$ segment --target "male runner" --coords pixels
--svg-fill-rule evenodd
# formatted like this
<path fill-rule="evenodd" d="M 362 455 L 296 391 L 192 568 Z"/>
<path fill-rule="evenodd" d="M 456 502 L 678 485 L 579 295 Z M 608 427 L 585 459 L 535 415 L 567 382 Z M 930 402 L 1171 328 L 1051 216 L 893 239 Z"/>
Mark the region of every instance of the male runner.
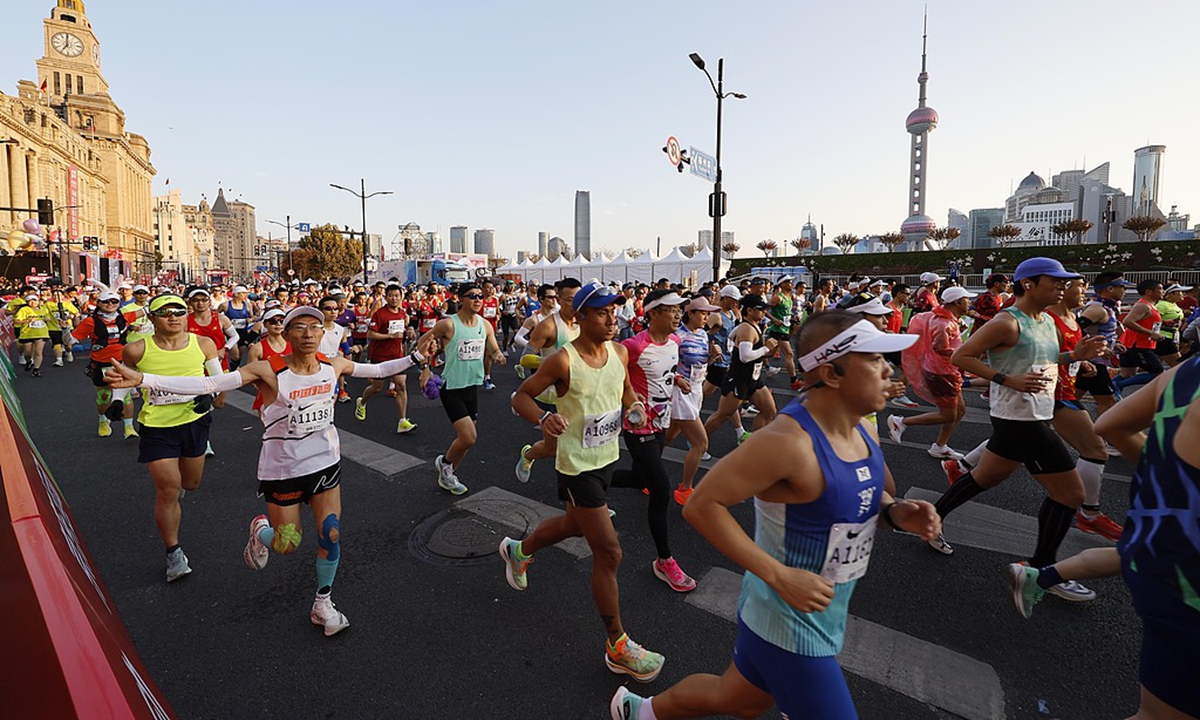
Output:
<path fill-rule="evenodd" d="M 155 520 L 166 550 L 167 561 L 166 580 L 172 582 L 190 573 L 189 561 L 179 542 L 181 511 L 180 501 L 185 491 L 194 491 L 201 482 L 211 421 L 212 397 L 208 395 L 194 396 L 143 389 L 143 406 L 138 418 L 141 429 L 138 462 L 146 465 L 156 491 L 154 510 Z M 215 376 L 222 373 L 216 347 L 210 339 L 187 332 L 187 305 L 181 297 L 166 293 L 156 297 L 146 305 L 154 330 L 152 336 L 127 343 L 122 354 L 122 363 L 143 373 L 181 377 L 202 377 L 206 371 Z"/>
<path fill-rule="evenodd" d="M 779 341 L 768 337 L 764 343 L 759 327 L 769 306 L 760 294 L 747 293 L 740 300 L 743 320 L 729 336 L 729 344 L 731 357 L 729 370 L 726 374 L 721 391 L 722 395 L 717 409 L 705 423 L 705 428 L 710 437 L 721 424 L 737 413 L 742 403 L 748 401 L 759 411 L 752 427 L 756 430 L 764 426 L 773 418 L 776 411 L 773 397 L 762 375 L 762 370 L 765 359 L 775 348 Z M 739 438 L 740 443 L 751 434 L 744 431 Z"/>
<path fill-rule="evenodd" d="M 51 301 L 44 304 L 48 311 L 47 324 L 50 341 L 55 357 L 54 366 L 63 367 L 64 349 L 64 332 L 68 333 L 73 327 L 80 312 L 70 298 L 70 289 L 56 289 L 53 290 Z M 65 350 L 65 355 L 67 362 L 74 362 L 74 354 L 71 347 L 75 343 L 69 338 Z"/>
<path fill-rule="evenodd" d="M 739 306 L 742 295 L 735 285 L 725 285 L 718 293 L 718 302 L 719 312 L 709 315 L 708 328 L 712 343 L 718 354 L 709 365 L 703 391 L 705 396 L 721 392 L 730 366 L 732 346 L 729 340 L 730 336 L 740 323 L 741 316 Z M 729 415 L 728 421 L 735 431 L 735 438 L 740 439 L 745 433 L 740 412 L 734 412 Z M 706 435 L 711 438 L 716 427 L 705 424 Z"/>
<path fill-rule="evenodd" d="M 499 329 L 500 300 L 496 295 L 493 280 L 487 279 L 482 282 L 482 304 L 480 310 L 480 316 L 489 323 L 495 336 Z M 486 391 L 494 390 L 495 386 L 491 379 L 492 357 L 484 356 L 484 373 L 483 386 Z M 460 294 L 466 291 L 460 289 Z"/>
<path fill-rule="evenodd" d="M 409 316 L 402 307 L 403 292 L 400 286 L 392 284 L 386 287 L 385 296 L 386 305 L 378 309 L 373 313 L 368 331 L 369 344 L 368 353 L 371 363 L 382 363 L 404 357 L 404 346 Z M 409 433 L 418 426 L 407 418 L 407 407 L 408 401 L 406 375 L 399 374 L 390 379 L 396 392 L 396 403 L 399 415 L 396 432 L 400 434 Z M 358 421 L 365 421 L 367 413 L 366 404 L 374 395 L 387 387 L 389 378 L 374 379 L 355 401 L 355 416 Z"/>
<path fill-rule="evenodd" d="M 1156 305 L 1164 296 L 1162 283 L 1151 278 L 1138 283 L 1137 290 L 1140 297 L 1121 322 L 1124 329 L 1119 342 L 1127 349 L 1120 355 L 1120 368 L 1121 378 L 1114 382 L 1119 387 L 1147 382 L 1164 371 L 1163 361 L 1155 351 L 1162 327 L 1162 316 Z M 1135 377 L 1134 372 L 1139 369 L 1144 371 Z"/>
<path fill-rule="evenodd" d="M 1185 317 L 1184 312 L 1179 304 L 1182 300 L 1185 292 L 1191 290 L 1192 286 L 1184 286 L 1177 283 L 1168 286 L 1163 292 L 1163 298 L 1155 304 L 1162 318 L 1162 325 L 1155 352 L 1167 367 L 1172 367 L 1179 363 L 1181 355 L 1179 344 L 1180 334 Z"/>
<path fill-rule="evenodd" d="M 794 278 L 788 274 L 779 279 L 768 300 L 769 305 L 767 335 L 777 340 L 777 352 L 783 359 L 793 391 L 800 387 L 790 340 L 794 301 Z"/>
<path fill-rule="evenodd" d="M 580 335 L 544 360 L 536 373 L 522 384 L 512 398 L 512 409 L 521 417 L 540 426 L 546 435 L 557 439 L 555 460 L 559 498 L 566 503 L 566 513 L 543 521 L 528 537 L 520 541 L 505 537 L 499 547 L 509 585 L 520 592 L 527 588 L 527 568 L 536 552 L 572 537 L 584 537 L 592 551 L 591 590 L 607 634 L 605 662 L 612 673 L 630 675 L 642 683 L 657 678 L 665 658 L 643 648 L 627 636 L 621 620 L 617 571 L 622 558 L 621 547 L 607 510 L 606 497 L 612 466 L 619 458 L 618 438 L 622 427 L 622 409 L 629 409 L 633 426 L 646 424 L 645 404 L 638 402 L 627 373 L 627 350 L 620 344 L 610 342 L 617 328 L 612 304 L 624 301 L 622 296 L 594 281 L 574 295 L 570 308 L 579 315 Z M 542 411 L 534 399 L 553 386 L 559 403 L 555 411 Z"/>
<path fill-rule="evenodd" d="M 711 470 L 684 508 L 684 517 L 711 543 L 746 570 L 738 606 L 738 636 L 732 662 L 723 675 L 692 675 L 658 696 L 643 699 L 619 687 L 609 705 L 613 720 L 669 720 L 720 715 L 756 718 L 776 704 L 785 718 L 857 718 L 837 655 L 842 649 L 850 599 L 859 578 L 866 574 L 877 527 L 890 527 L 934 538 L 941 525 L 930 503 L 893 499 L 884 486 L 890 476 L 874 427 L 862 418 L 885 407 L 891 369 L 881 353 L 901 350 L 916 341 L 916 336 L 883 333 L 859 315 L 830 309 L 810 319 L 802 331 L 800 360 L 808 392 Z M 756 521 L 755 538 L 749 537 L 728 509 L 754 497 Z"/>
<path fill-rule="evenodd" d="M 1121 312 L 1121 300 L 1132 283 L 1125 281 L 1120 271 L 1106 271 L 1097 275 L 1094 281 L 1095 299 L 1085 305 L 1078 317 L 1078 321 L 1085 336 L 1098 335 L 1104 339 L 1110 353 L 1097 357 L 1094 361 L 1097 371 L 1094 375 L 1076 377 L 1077 392 L 1091 394 L 1095 402 L 1098 417 L 1115 405 L 1115 386 L 1110 371 L 1113 364 L 1111 353 L 1119 355 L 1126 349 L 1118 342 L 1119 324 L 1117 319 Z"/>
<path fill-rule="evenodd" d="M 301 503 L 310 503 L 317 526 L 317 591 L 309 618 L 313 624 L 323 627 L 326 636 L 332 636 L 350 626 L 347 617 L 335 608 L 330 595 L 340 558 L 340 441 L 333 423 L 336 381 L 344 375 L 381 378 L 393 376 L 424 360 L 419 353 L 378 365 L 361 365 L 342 358 L 327 358 L 316 351 L 324 332 L 322 312 L 310 306 L 297 306 L 285 316 L 285 332 L 293 353 L 248 364 L 235 372 L 206 377 L 172 377 L 140 373 L 114 360 L 115 375 L 110 373 L 107 380 L 113 388 L 144 387 L 156 392 L 191 395 L 230 391 L 253 382 L 265 400 L 261 414 L 264 430 L 258 467 L 259 493 L 266 500 L 268 513 L 252 519 L 244 559 L 251 568 L 259 571 L 268 563 L 270 547 L 280 554 L 292 554 L 301 543 Z"/>

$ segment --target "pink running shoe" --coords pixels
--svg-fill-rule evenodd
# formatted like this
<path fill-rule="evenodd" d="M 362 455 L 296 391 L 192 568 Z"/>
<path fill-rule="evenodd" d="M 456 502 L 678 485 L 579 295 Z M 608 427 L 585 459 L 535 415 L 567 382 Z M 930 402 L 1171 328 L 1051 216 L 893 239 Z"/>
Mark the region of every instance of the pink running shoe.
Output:
<path fill-rule="evenodd" d="M 673 558 L 656 559 L 652 565 L 654 573 L 658 578 L 670 586 L 675 592 L 690 592 L 696 588 L 696 581 L 685 573 L 681 569 Z"/>

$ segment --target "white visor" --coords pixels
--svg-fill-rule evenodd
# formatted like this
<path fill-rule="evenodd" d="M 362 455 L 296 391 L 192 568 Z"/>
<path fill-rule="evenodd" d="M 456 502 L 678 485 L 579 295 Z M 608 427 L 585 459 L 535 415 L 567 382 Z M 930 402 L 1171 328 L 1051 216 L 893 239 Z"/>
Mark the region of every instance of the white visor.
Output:
<path fill-rule="evenodd" d="M 800 359 L 801 368 L 807 372 L 852 352 L 873 353 L 886 353 L 904 350 L 912 345 L 918 340 L 920 336 L 904 333 L 895 334 L 881 332 L 870 321 L 861 320 Z"/>
<path fill-rule="evenodd" d="M 875 297 L 868 301 L 846 309 L 851 312 L 874 315 L 888 315 L 895 311 L 893 308 L 883 304 L 879 297 Z"/>
<path fill-rule="evenodd" d="M 672 292 L 644 305 L 644 312 L 660 306 L 675 306 L 685 304 L 686 300 L 676 293 Z"/>

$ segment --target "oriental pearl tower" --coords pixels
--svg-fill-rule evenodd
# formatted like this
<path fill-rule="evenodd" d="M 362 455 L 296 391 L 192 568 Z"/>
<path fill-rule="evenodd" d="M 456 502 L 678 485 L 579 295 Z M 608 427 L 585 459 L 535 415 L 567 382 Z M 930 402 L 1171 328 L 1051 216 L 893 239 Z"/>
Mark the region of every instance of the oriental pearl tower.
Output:
<path fill-rule="evenodd" d="M 926 86 L 929 78 L 926 68 L 927 13 L 923 25 L 921 72 L 918 77 L 919 91 L 919 106 L 909 114 L 906 121 L 906 128 L 911 137 L 909 205 L 908 216 L 901 225 L 901 232 L 907 241 L 913 241 L 919 249 L 929 232 L 937 228 L 935 221 L 925 214 L 927 151 L 929 133 L 938 125 L 938 113 L 926 104 Z"/>

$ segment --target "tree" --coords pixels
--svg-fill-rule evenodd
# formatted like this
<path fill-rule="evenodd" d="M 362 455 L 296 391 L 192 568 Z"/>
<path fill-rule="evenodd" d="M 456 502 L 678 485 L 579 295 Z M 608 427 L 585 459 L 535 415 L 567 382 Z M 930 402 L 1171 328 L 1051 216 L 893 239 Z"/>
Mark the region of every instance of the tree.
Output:
<path fill-rule="evenodd" d="M 1079 218 L 1066 220 L 1051 226 L 1052 232 L 1060 236 L 1067 237 L 1071 244 L 1081 244 L 1083 236 L 1094 227 L 1093 223 L 1085 219 Z"/>
<path fill-rule="evenodd" d="M 740 249 L 740 244 L 733 242 L 722 244 L 721 249 L 726 257 L 733 257 Z"/>
<path fill-rule="evenodd" d="M 955 227 L 942 227 L 930 231 L 926 240 L 938 250 L 944 250 L 948 248 L 951 243 L 961 235 L 961 231 Z"/>
<path fill-rule="evenodd" d="M 1143 215 L 1135 215 L 1130 217 L 1123 223 L 1122 227 L 1135 233 L 1141 242 L 1148 242 L 1151 237 L 1161 228 L 1167 223 L 1163 219 L 1151 216 Z"/>
<path fill-rule="evenodd" d="M 299 240 L 298 249 L 309 251 L 311 257 L 305 277 L 324 278 L 344 277 L 351 276 L 362 269 L 362 242 L 344 236 L 333 224 L 325 224 L 313 228 L 308 235 Z"/>
<path fill-rule="evenodd" d="M 797 250 L 797 255 L 802 255 L 803 253 L 811 248 L 812 243 L 810 239 L 805 237 L 799 237 L 790 241 L 790 245 Z"/>
<path fill-rule="evenodd" d="M 679 246 L 680 251 L 689 257 L 694 257 L 701 249 L 697 243 L 693 242 L 686 245 Z"/>
<path fill-rule="evenodd" d="M 615 259 L 618 255 L 618 251 L 614 251 L 607 249 L 603 249 L 602 253 L 604 257 L 611 261 L 611 260 Z"/>
<path fill-rule="evenodd" d="M 286 275 L 289 269 L 295 270 L 295 278 L 301 279 L 312 277 L 317 273 L 314 269 L 314 256 L 313 251 L 297 247 L 290 252 L 283 254 L 280 264 L 281 278 Z"/>
<path fill-rule="evenodd" d="M 1022 230 L 1018 227 L 1010 224 L 1004 224 L 991 228 L 987 233 L 989 237 L 995 239 L 1001 247 L 1006 247 L 1022 234 Z"/>
<path fill-rule="evenodd" d="M 778 247 L 778 243 L 773 240 L 767 239 L 756 244 L 757 249 L 763 252 L 765 257 L 769 257 Z"/>
<path fill-rule="evenodd" d="M 644 250 L 633 247 L 628 247 L 630 248 L 626 248 L 625 252 L 630 258 L 635 259 L 641 256 L 644 252 Z"/>
<path fill-rule="evenodd" d="M 906 240 L 903 234 L 895 232 L 890 232 L 878 236 L 880 242 L 887 248 L 888 252 L 894 252 L 896 247 Z"/>
<path fill-rule="evenodd" d="M 837 236 L 833 239 L 834 244 L 841 250 L 843 254 L 849 254 L 855 245 L 859 242 L 860 238 L 854 234 L 848 233 L 844 233 Z"/>
<path fill-rule="evenodd" d="M 531 263 L 535 263 L 539 261 L 542 256 L 536 253 L 526 253 L 526 259 Z"/>

